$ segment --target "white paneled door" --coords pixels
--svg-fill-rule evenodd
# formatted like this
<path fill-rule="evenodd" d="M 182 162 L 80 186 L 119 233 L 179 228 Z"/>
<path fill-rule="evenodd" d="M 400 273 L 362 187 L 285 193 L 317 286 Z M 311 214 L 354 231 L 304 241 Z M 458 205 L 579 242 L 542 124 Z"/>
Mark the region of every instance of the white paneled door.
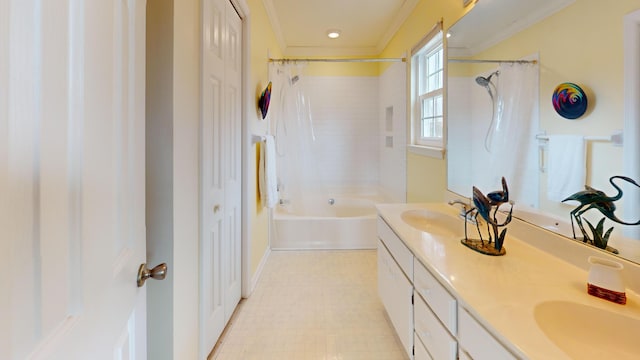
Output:
<path fill-rule="evenodd" d="M 146 359 L 145 290 L 136 286 L 137 271 L 145 256 L 144 181 L 144 132 L 145 0 L 0 0 L 0 265 L 0 359 Z"/>
<path fill-rule="evenodd" d="M 202 105 L 201 139 L 202 143 L 201 166 L 201 205 L 201 299 L 201 357 L 205 357 L 212 349 L 239 301 L 241 292 L 241 97 L 242 69 L 242 21 L 228 0 L 203 0 L 203 18 Z"/>

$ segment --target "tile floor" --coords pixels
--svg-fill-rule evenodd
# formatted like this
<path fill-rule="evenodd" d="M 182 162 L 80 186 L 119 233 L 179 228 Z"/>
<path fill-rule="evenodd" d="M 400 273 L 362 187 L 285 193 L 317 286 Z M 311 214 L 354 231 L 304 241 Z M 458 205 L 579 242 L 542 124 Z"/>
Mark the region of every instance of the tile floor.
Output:
<path fill-rule="evenodd" d="M 252 296 L 241 303 L 210 359 L 221 360 L 268 360 L 272 359 L 285 360 L 376 360 L 404 360 L 406 356 L 387 318 L 377 294 L 376 250 L 371 250 L 353 251 L 275 251 L 271 253 Z"/>

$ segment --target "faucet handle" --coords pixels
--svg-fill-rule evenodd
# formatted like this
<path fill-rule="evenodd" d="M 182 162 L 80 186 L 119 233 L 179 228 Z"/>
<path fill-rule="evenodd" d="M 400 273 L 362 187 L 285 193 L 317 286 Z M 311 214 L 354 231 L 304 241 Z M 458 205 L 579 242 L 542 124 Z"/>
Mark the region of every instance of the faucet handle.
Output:
<path fill-rule="evenodd" d="M 453 206 L 453 205 L 457 204 L 461 205 L 461 213 L 465 213 L 469 210 L 471 209 L 471 205 L 464 202 L 460 200 L 456 199 L 455 200 L 449 201 L 448 204 Z"/>

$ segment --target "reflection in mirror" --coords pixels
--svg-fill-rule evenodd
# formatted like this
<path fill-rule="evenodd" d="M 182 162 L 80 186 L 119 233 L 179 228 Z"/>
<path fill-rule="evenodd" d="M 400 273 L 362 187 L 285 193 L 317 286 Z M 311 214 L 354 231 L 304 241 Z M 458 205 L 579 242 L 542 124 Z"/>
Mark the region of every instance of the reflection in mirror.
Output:
<path fill-rule="evenodd" d="M 608 180 L 614 175 L 626 175 L 638 181 L 637 169 L 640 165 L 640 153 L 634 152 L 634 160 L 623 162 L 623 149 L 616 136 L 624 132 L 624 141 L 633 141 L 633 136 L 625 132 L 623 95 L 624 77 L 623 20 L 627 14 L 640 9 L 637 0 L 606 2 L 591 0 L 542 0 L 529 1 L 495 0 L 478 2 L 470 12 L 448 30 L 447 109 L 448 189 L 468 198 L 474 185 L 484 192 L 499 187 L 501 176 L 507 177 L 515 205 L 514 215 L 567 237 L 573 237 L 569 214 L 580 204 L 574 201 L 561 201 L 588 185 L 602 191 L 610 197 L 617 193 Z M 584 91 L 589 103 L 585 113 L 573 121 L 562 116 L 552 106 L 552 95 L 557 86 L 567 82 L 578 84 Z M 631 227 L 607 220 L 604 229 L 614 227 L 609 244 L 630 260 L 640 263 L 640 226 Z M 640 220 L 640 211 L 630 210 L 640 197 L 640 188 L 625 183 L 621 188 L 625 195 L 615 203 L 617 216 L 629 223 Z M 583 215 L 594 226 L 605 216 L 593 208 Z M 628 163 L 639 164 L 630 169 Z"/>

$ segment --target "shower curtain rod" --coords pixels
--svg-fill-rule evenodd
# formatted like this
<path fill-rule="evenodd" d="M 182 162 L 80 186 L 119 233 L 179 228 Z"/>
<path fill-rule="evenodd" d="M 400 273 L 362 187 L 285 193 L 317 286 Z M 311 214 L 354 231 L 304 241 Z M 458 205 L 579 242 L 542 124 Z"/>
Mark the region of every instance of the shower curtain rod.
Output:
<path fill-rule="evenodd" d="M 526 64 L 530 63 L 532 64 L 536 64 L 539 62 L 536 60 L 491 60 L 461 59 L 451 58 L 447 60 L 451 62 L 468 63 L 498 63 L 521 64 Z"/>
<path fill-rule="evenodd" d="M 287 58 L 273 59 L 275 58 L 269 58 L 268 62 L 280 62 L 284 63 L 291 62 L 406 62 L 406 58 L 347 58 L 343 59 L 317 58 L 295 58 L 291 59 Z"/>

